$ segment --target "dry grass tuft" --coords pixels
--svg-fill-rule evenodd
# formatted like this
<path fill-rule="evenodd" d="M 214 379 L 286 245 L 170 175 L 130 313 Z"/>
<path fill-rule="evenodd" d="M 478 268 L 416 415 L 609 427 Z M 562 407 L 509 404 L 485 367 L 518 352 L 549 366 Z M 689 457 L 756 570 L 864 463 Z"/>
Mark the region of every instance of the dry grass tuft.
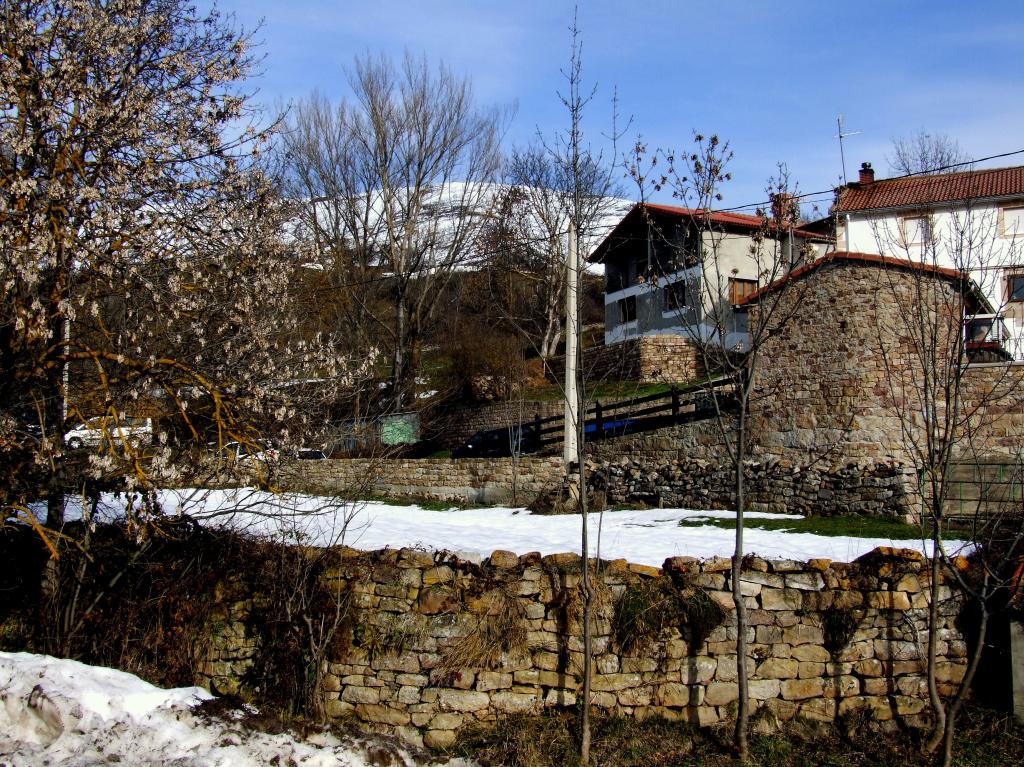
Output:
<path fill-rule="evenodd" d="M 528 652 L 527 634 L 524 611 L 519 599 L 500 586 L 486 593 L 481 609 L 462 618 L 473 622 L 465 635 L 453 640 L 442 655 L 435 672 L 443 677 L 464 668 L 494 668 L 500 665 L 504 653 Z"/>

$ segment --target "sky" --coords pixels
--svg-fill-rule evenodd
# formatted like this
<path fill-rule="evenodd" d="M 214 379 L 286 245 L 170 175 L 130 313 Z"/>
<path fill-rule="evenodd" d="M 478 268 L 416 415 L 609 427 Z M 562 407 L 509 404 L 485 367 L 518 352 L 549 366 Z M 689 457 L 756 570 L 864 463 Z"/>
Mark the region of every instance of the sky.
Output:
<path fill-rule="evenodd" d="M 827 211 L 831 189 L 843 179 L 836 119 L 842 113 L 847 137 L 844 142 L 847 175 L 853 180 L 862 161 L 872 162 L 879 177 L 887 176 L 892 139 L 922 130 L 952 137 L 969 157 L 978 158 L 1024 149 L 1024 21 L 1018 2 L 949 0 L 828 3 L 792 0 L 765 2 L 638 0 L 583 0 L 578 15 L 585 85 L 597 89 L 584 117 L 585 140 L 610 158 L 614 94 L 618 94 L 619 129 L 629 126 L 617 149 L 629 149 L 639 134 L 650 147 L 686 149 L 696 131 L 725 138 L 734 153 L 722 208 L 764 201 L 766 181 L 783 162 L 802 193 L 826 192 L 807 199 Z M 233 13 L 237 24 L 254 32 L 263 58 L 256 99 L 267 106 L 286 104 L 317 90 L 336 101 L 349 93 L 346 72 L 357 55 L 382 53 L 397 59 L 406 51 L 445 63 L 458 74 L 471 78 L 479 103 L 516 107 L 504 141 L 506 148 L 525 146 L 538 132 L 549 137 L 566 128 L 567 116 L 557 94 L 564 89 L 574 3 L 566 0 L 377 0 L 357 3 L 338 0 L 220 0 L 218 8 Z M 987 166 L 1024 164 L 1023 154 L 982 164 Z M 636 190 L 624 178 L 624 195 L 636 198 Z"/>

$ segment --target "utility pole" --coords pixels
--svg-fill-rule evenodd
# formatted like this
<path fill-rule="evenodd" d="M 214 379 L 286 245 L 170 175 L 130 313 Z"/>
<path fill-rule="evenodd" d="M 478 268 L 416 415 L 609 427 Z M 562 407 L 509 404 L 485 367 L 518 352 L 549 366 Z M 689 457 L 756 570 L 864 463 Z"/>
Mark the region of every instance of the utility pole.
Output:
<path fill-rule="evenodd" d="M 577 246 L 576 221 L 570 217 L 568 233 L 568 248 L 566 294 L 565 369 L 565 401 L 563 457 L 565 470 L 568 476 L 571 465 L 580 461 L 578 434 L 579 412 L 579 400 L 577 382 L 577 368 L 579 336 L 578 292 L 579 282 L 579 258 Z"/>

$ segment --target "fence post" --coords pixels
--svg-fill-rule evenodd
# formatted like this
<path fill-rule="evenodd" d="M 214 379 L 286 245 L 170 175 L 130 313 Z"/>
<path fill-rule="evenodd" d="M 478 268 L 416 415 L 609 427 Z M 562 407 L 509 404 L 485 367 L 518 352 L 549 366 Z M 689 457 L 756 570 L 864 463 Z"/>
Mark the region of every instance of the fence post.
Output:
<path fill-rule="evenodd" d="M 672 414 L 673 420 L 677 418 L 679 414 L 679 394 L 677 389 L 674 384 L 671 388 L 671 396 L 672 400 L 671 404 L 672 410 Z"/>
<path fill-rule="evenodd" d="M 604 434 L 603 413 L 601 403 L 598 401 L 595 402 L 595 415 L 596 419 L 595 434 L 595 438 L 598 439 L 602 438 Z"/>

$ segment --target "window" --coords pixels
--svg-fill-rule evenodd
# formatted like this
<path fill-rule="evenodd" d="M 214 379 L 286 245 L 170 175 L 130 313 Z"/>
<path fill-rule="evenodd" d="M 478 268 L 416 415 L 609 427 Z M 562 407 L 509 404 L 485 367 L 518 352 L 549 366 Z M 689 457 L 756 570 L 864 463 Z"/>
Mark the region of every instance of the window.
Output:
<path fill-rule="evenodd" d="M 622 324 L 636 320 L 637 316 L 636 305 L 636 295 L 631 295 L 617 301 L 619 312 L 619 322 Z"/>
<path fill-rule="evenodd" d="M 668 312 L 683 310 L 688 307 L 686 285 L 685 281 L 678 281 L 665 286 L 662 295 L 662 305 L 663 311 Z"/>
<path fill-rule="evenodd" d="M 1002 225 L 1001 229 L 1003 237 L 1009 237 L 1024 236 L 1024 205 L 1017 205 L 1009 207 L 1005 207 L 1001 209 L 1001 213 Z"/>
<path fill-rule="evenodd" d="M 741 303 L 747 297 L 756 291 L 757 287 L 757 280 L 734 278 L 730 278 L 729 283 L 730 303 L 734 305 Z"/>
<path fill-rule="evenodd" d="M 931 238 L 930 220 L 928 216 L 912 216 L 901 219 L 903 240 L 904 245 L 919 245 L 927 243 Z"/>
<path fill-rule="evenodd" d="M 1024 302 L 1024 274 L 1018 274 L 1016 275 L 1010 275 L 1007 279 L 1007 300 L 1010 302 Z"/>

